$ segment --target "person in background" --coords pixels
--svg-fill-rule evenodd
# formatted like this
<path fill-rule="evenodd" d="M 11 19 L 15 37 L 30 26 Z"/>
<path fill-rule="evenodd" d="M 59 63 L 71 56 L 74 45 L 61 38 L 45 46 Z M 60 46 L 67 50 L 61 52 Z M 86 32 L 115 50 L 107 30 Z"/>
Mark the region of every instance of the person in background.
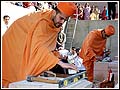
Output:
<path fill-rule="evenodd" d="M 107 9 L 105 5 L 104 8 L 102 12 L 102 20 L 107 20 Z"/>
<path fill-rule="evenodd" d="M 90 16 L 90 20 L 96 20 L 96 15 L 92 9 Z"/>
<path fill-rule="evenodd" d="M 9 23 L 10 19 L 10 16 L 8 15 L 4 15 L 3 18 L 3 20 L 1 28 L 1 36 L 4 34 L 9 27 L 10 25 L 10 21 Z"/>
<path fill-rule="evenodd" d="M 77 55 L 75 46 L 74 48 L 73 46 L 71 49 L 70 47 L 70 53 L 68 55 L 68 62 L 70 63 L 74 63 L 74 59 Z"/>
<path fill-rule="evenodd" d="M 93 78 L 94 68 L 94 63 L 99 55 L 100 56 L 102 57 L 104 53 L 104 49 L 106 48 L 107 37 L 108 38 L 113 35 L 115 34 L 115 28 L 114 26 L 110 24 L 111 25 L 107 25 L 104 29 L 97 29 L 90 31 L 86 37 L 83 41 L 81 48 L 81 50 L 79 54 L 79 55 L 83 60 L 83 65 L 85 66 L 88 78 L 89 81 L 93 82 L 94 76 Z"/>
<path fill-rule="evenodd" d="M 83 10 L 83 14 L 84 20 L 90 20 L 90 12 L 91 8 L 89 4 L 90 3 L 85 3 L 85 6 Z"/>
<path fill-rule="evenodd" d="M 75 59 L 77 55 L 77 53 L 76 53 L 76 48 L 74 46 L 70 48 L 70 52 L 68 53 L 68 58 L 67 58 L 68 63 L 70 63 L 70 64 L 75 64 Z M 68 69 L 68 74 L 76 74 L 78 71 L 75 71 L 76 70 Z M 77 67 L 77 66 L 76 67 Z M 78 68 L 77 69 L 78 69 Z"/>
<path fill-rule="evenodd" d="M 108 20 L 114 20 L 116 16 L 116 6 L 117 2 L 108 2 Z"/>
<path fill-rule="evenodd" d="M 94 12 L 96 15 L 96 20 L 99 20 L 100 11 L 98 7 L 99 6 L 95 6 L 95 8 Z"/>
<path fill-rule="evenodd" d="M 81 50 L 79 49 L 81 48 L 76 48 L 76 51 L 77 55 L 74 60 L 75 67 L 76 65 L 80 73 L 81 72 L 86 71 L 84 66 L 83 63 L 83 59 L 79 57 L 79 54 Z"/>
<path fill-rule="evenodd" d="M 64 68 L 68 68 L 72 69 L 77 70 L 77 67 L 75 65 L 62 62 L 61 59 L 60 59 L 54 55 L 53 51 L 55 50 L 57 40 L 57 36 L 60 31 L 60 28 L 65 21 L 76 12 L 76 7 L 74 3 L 72 2 L 59 2 L 54 10 L 44 10 L 37 12 L 32 13 L 24 16 L 18 19 L 8 28 L 7 32 L 3 35 L 2 40 L 2 87 L 6 87 L 5 88 L 9 87 L 9 84 L 13 82 L 22 81 L 20 80 L 25 80 L 27 75 L 37 76 L 41 74 L 43 72 L 49 70 L 55 66 L 57 64 Z"/>
<path fill-rule="evenodd" d="M 9 26 L 10 15 L 9 17 L 9 15 L 4 15 L 3 18 L 4 23 L 6 27 L 6 30 Z"/>
<path fill-rule="evenodd" d="M 106 15 L 108 21 L 108 8 L 106 6 Z"/>

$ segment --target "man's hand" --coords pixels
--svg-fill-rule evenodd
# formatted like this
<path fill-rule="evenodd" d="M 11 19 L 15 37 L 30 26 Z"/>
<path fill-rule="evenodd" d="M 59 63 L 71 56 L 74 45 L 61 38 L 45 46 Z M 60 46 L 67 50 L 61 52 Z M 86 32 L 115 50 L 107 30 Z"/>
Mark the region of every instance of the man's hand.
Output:
<path fill-rule="evenodd" d="M 78 73 L 78 71 L 77 67 L 73 64 L 65 63 L 61 61 L 59 61 L 58 64 L 63 68 L 76 70 Z"/>

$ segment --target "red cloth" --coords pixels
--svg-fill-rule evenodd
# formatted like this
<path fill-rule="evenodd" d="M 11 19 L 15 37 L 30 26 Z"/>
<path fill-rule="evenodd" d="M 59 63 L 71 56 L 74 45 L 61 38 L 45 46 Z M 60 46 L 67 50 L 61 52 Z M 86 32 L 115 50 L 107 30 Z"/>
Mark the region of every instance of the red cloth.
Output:
<path fill-rule="evenodd" d="M 102 13 L 102 20 L 107 20 L 106 11 L 107 10 L 103 10 Z"/>
<path fill-rule="evenodd" d="M 32 2 L 23 2 L 23 7 L 26 8 L 31 6 L 34 5 Z"/>

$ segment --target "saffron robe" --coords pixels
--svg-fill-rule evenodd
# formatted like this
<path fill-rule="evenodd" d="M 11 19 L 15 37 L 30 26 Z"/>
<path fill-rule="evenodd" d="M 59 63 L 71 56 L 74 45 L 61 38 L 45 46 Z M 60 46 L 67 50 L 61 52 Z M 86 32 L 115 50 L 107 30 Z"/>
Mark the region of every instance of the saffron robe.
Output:
<path fill-rule="evenodd" d="M 96 56 L 102 56 L 103 54 L 103 52 L 106 46 L 106 39 L 102 38 L 101 29 L 97 29 L 99 30 L 94 30 L 88 33 L 88 34 L 84 40 L 82 44 L 81 51 L 79 55 L 83 60 L 83 64 L 85 67 L 87 72 L 88 78 L 89 81 L 93 81 L 93 77 L 94 63 L 95 59 L 96 61 Z"/>
<path fill-rule="evenodd" d="M 55 48 L 56 46 L 57 36 L 59 31 L 60 33 L 60 28 L 57 28 L 55 27 L 51 18 L 53 11 L 51 10 L 46 10 L 48 11 L 35 12 L 22 17 L 15 21 L 9 28 L 5 33 L 2 38 L 2 86 L 7 87 L 8 87 L 9 83 L 10 83 L 26 79 L 26 76 L 31 75 L 36 76 L 42 73 L 43 71 L 48 70 L 52 68 L 57 64 L 59 60 L 52 52 Z"/>

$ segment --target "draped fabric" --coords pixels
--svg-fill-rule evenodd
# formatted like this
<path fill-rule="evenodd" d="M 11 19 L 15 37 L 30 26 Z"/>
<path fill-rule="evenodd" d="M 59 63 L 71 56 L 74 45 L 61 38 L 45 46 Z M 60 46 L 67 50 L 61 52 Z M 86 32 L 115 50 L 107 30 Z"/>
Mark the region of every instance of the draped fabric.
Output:
<path fill-rule="evenodd" d="M 101 29 L 97 29 L 99 30 L 94 30 L 90 32 L 89 33 L 83 41 L 80 54 L 79 54 L 82 59 L 83 59 L 83 63 L 85 67 L 88 74 L 88 79 L 89 81 L 93 81 L 93 75 L 94 65 L 94 61 L 97 59 L 94 57 L 98 56 L 102 56 L 103 54 L 104 48 L 105 50 L 106 43 L 106 39 L 104 39 L 102 38 Z"/>
<path fill-rule="evenodd" d="M 18 81 L 26 79 L 27 74 L 28 75 L 31 75 L 36 76 L 42 73 L 43 71 L 48 70 L 52 68 L 57 64 L 59 60 L 52 52 L 55 49 L 56 45 L 57 37 L 58 33 L 60 30 L 60 28 L 56 28 L 53 23 L 51 19 L 53 11 L 51 10 L 46 10 L 48 11 L 35 12 L 22 17 L 15 21 L 5 33 L 2 38 L 2 86 L 8 87 L 9 83 Z"/>

